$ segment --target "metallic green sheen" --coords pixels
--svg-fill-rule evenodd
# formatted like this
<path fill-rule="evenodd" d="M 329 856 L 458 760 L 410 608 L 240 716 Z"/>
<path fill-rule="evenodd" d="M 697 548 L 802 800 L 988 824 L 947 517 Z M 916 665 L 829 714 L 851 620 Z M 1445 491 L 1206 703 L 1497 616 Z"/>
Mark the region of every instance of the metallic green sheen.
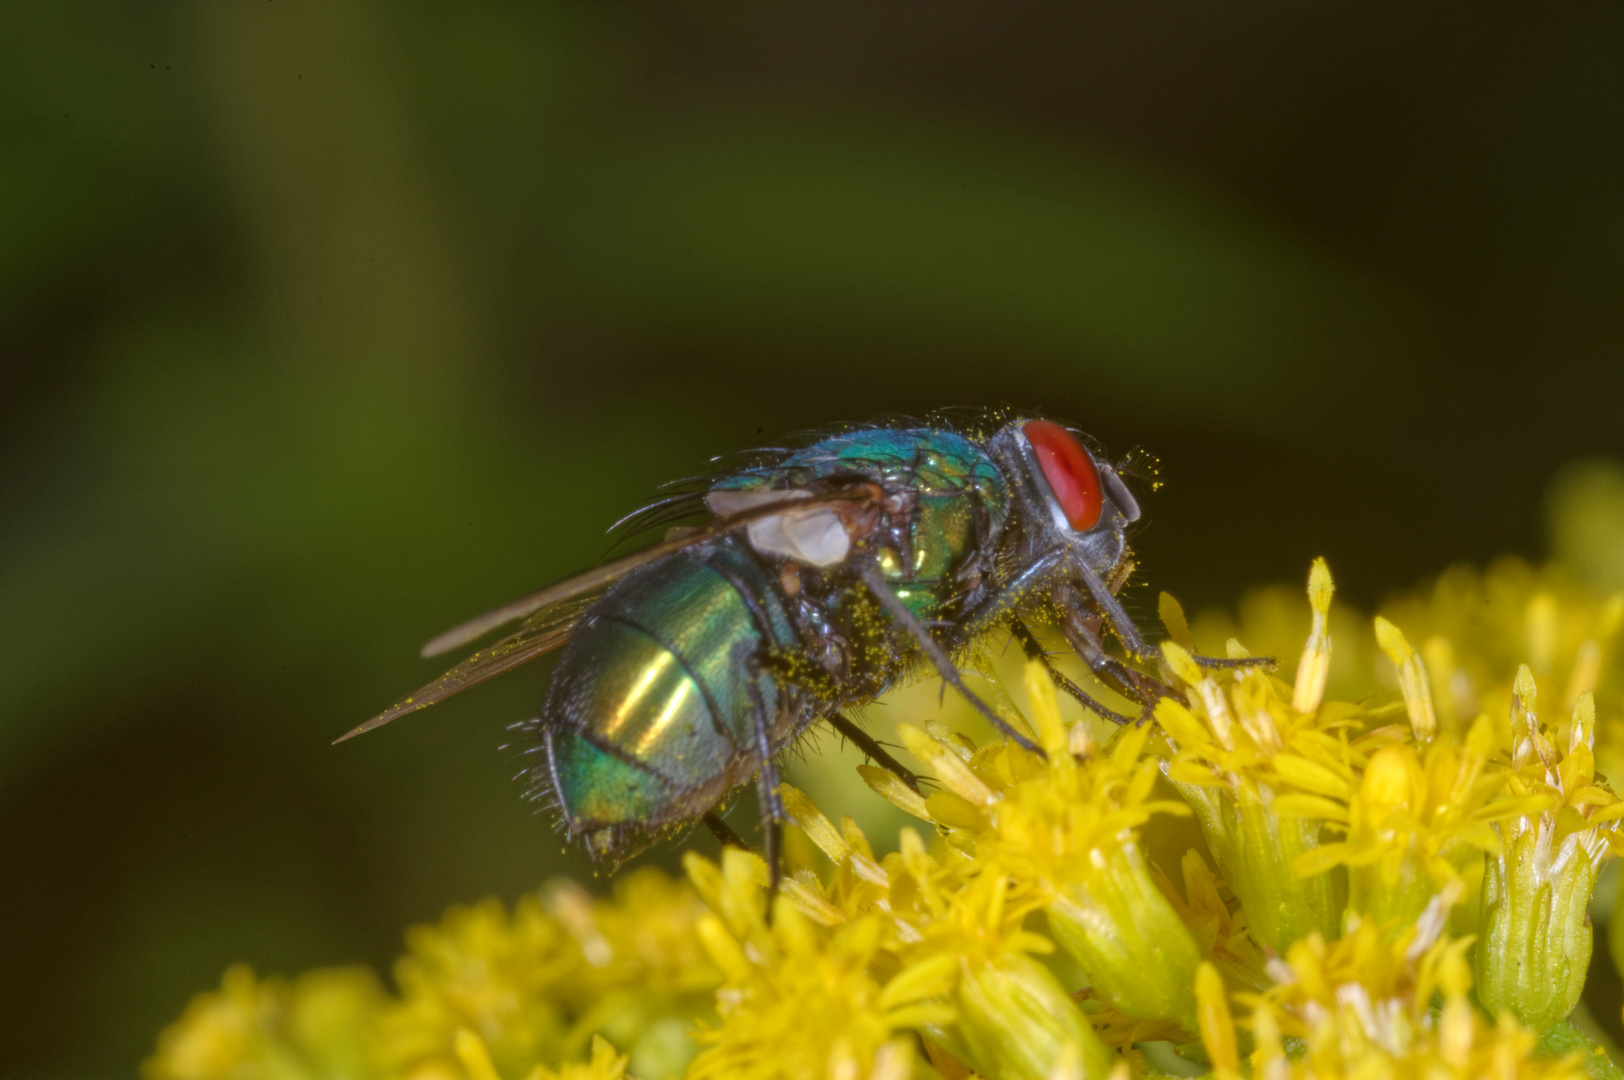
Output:
<path fill-rule="evenodd" d="M 689 815 L 749 777 L 734 775 L 750 757 L 754 703 L 748 679 L 739 677 L 740 656 L 754 656 L 765 646 L 793 646 L 797 640 L 790 622 L 772 593 L 767 573 L 730 538 L 634 573 L 611 588 L 564 651 L 542 710 L 559 740 L 567 729 L 578 749 L 568 769 L 556 768 L 556 790 L 570 818 L 595 824 L 647 824 Z M 756 676 L 756 691 L 775 714 L 780 694 L 770 676 Z M 756 616 L 738 590 L 749 589 L 775 638 L 764 643 Z M 614 747 L 613 759 L 598 747 Z"/>
<path fill-rule="evenodd" d="M 552 766 L 559 793 L 571 818 L 595 826 L 625 822 L 662 815 L 671 796 L 657 777 L 599 748 L 571 730 L 561 729 L 550 733 Z"/>
<path fill-rule="evenodd" d="M 716 485 L 721 489 L 799 488 L 833 476 L 860 473 L 890 488 L 911 491 L 917 501 L 911 529 L 912 566 L 903 566 L 894 559 L 881 561 L 881 571 L 907 605 L 921 617 L 932 617 L 947 599 L 948 579 L 977 544 L 975 520 L 982 513 L 992 531 L 1000 529 L 1009 515 L 1010 495 L 1004 475 L 983 449 L 966 437 L 950 430 L 922 429 L 869 429 L 827 439 L 796 453 L 772 468 L 753 470 Z"/>
<path fill-rule="evenodd" d="M 719 733 L 703 687 L 683 661 L 686 654 L 693 653 L 694 636 L 673 635 L 679 643 L 672 649 L 638 626 L 610 617 L 597 620 L 589 630 L 592 653 L 600 658 L 599 677 L 583 683 L 572 702 L 594 719 L 587 729 L 600 744 L 613 746 L 624 756 L 681 787 L 695 774 L 708 775 L 724 768 L 738 747 L 724 732 Z M 701 630 L 729 629 L 738 620 L 713 615 Z M 717 589 L 699 593 L 700 600 L 715 603 Z"/>

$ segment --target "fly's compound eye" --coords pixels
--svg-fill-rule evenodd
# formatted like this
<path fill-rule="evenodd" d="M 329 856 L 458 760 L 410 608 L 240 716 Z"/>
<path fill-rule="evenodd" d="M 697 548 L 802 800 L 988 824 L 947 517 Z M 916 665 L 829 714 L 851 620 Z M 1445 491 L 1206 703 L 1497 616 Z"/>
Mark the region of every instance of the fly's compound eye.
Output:
<path fill-rule="evenodd" d="M 1044 420 L 1034 420 L 1023 425 L 1022 431 L 1032 448 L 1045 479 L 1072 529 L 1081 532 L 1090 530 L 1098 523 L 1104 507 L 1100 473 L 1093 459 L 1072 434 L 1059 424 Z"/>

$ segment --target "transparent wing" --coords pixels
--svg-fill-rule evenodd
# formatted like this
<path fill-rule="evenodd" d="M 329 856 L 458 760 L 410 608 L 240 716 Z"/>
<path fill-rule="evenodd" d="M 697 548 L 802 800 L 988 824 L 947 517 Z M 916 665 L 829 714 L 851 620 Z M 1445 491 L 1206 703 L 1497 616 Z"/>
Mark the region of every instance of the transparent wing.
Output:
<path fill-rule="evenodd" d="M 748 510 L 721 518 L 695 530 L 664 540 L 625 557 L 606 563 L 467 621 L 436 637 L 423 646 L 421 653 L 425 658 L 442 654 L 468 644 L 507 623 L 588 592 L 593 592 L 653 560 L 746 526 L 752 522 L 792 509 L 802 509 L 826 503 L 864 503 L 876 500 L 880 494 L 878 487 L 866 484 L 851 489 L 810 496 L 800 491 L 780 502 L 753 507 Z"/>
<path fill-rule="evenodd" d="M 626 557 L 606 563 L 457 626 L 426 644 L 421 653 L 427 658 L 467 644 L 515 619 L 525 619 L 517 631 L 470 656 L 440 677 L 334 741 L 341 742 L 381 726 L 511 670 L 566 644 L 589 606 L 608 585 L 632 571 L 659 558 L 783 512 L 839 502 L 858 506 L 878 500 L 882 493 L 875 485 L 863 484 L 839 491 L 808 496 L 805 492 L 721 518 L 705 526 L 665 540 Z"/>
<path fill-rule="evenodd" d="M 524 621 L 516 632 L 471 655 L 441 676 L 335 740 L 341 742 L 379 727 L 409 713 L 426 707 L 529 662 L 565 644 L 573 633 L 580 619 L 598 595 L 594 592 L 578 596 L 537 613 Z"/>

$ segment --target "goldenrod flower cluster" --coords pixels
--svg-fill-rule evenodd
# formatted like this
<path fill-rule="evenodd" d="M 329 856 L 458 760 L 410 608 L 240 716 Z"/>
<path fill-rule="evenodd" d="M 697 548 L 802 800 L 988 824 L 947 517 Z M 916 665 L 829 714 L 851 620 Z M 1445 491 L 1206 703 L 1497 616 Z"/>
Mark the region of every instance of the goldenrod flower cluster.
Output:
<path fill-rule="evenodd" d="M 288 982 L 234 969 L 160 1037 L 146 1080 L 430 1080 L 966 1080 L 1122 1080 L 1174 1070 L 1225 1078 L 1566 1077 L 1619 1074 L 1570 1022 L 1591 956 L 1590 904 L 1602 861 L 1619 848 L 1624 805 L 1597 771 L 1624 759 L 1624 688 L 1610 661 L 1624 598 L 1594 595 L 1553 571 L 1503 563 L 1482 574 L 1456 570 L 1363 626 L 1333 606 L 1330 571 L 1315 562 L 1307 602 L 1264 593 L 1230 626 L 1160 604 L 1169 639 L 1147 663 L 1167 687 L 1149 722 L 1116 729 L 1065 717 L 1048 668 L 1035 662 L 1000 697 L 1003 716 L 1044 751 L 1033 754 L 1002 738 L 978 741 L 922 716 L 897 733 L 930 782 L 922 793 L 875 765 L 858 769 L 873 790 L 917 821 L 879 849 L 851 817 L 830 813 L 787 784 L 779 794 L 804 843 L 775 896 L 758 855 L 727 847 L 716 862 L 690 852 L 680 882 L 648 870 L 624 876 L 605 900 L 559 883 L 507 910 L 489 901 L 412 932 L 391 993 L 363 969 L 322 970 Z M 1202 662 L 1218 632 L 1229 667 Z"/>
<path fill-rule="evenodd" d="M 690 886 L 645 869 L 620 878 L 609 899 L 596 899 L 574 883 L 560 882 L 520 901 L 511 912 L 494 900 L 450 910 L 438 925 L 413 928 L 394 973 L 398 994 L 388 994 L 364 967 L 321 970 L 294 979 L 258 979 L 241 965 L 228 971 L 218 992 L 197 997 L 180 1020 L 163 1032 L 144 1070 L 148 1080 L 303 1080 L 307 1078 L 433 1080 L 618 1080 L 627 1069 L 641 1078 L 677 1076 L 695 1052 L 689 1033 L 698 1017 L 709 1013 L 722 973 L 710 963 L 696 930 L 706 908 Z"/>

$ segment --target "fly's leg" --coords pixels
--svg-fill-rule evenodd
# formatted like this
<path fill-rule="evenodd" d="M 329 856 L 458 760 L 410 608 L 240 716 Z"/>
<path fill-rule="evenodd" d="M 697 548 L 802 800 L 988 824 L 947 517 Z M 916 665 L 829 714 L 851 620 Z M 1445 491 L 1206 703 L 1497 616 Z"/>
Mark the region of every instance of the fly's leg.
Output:
<path fill-rule="evenodd" d="M 1191 659 L 1201 668 L 1207 670 L 1230 670 L 1256 668 L 1261 667 L 1271 671 L 1278 666 L 1277 658 L 1270 656 L 1234 658 L 1223 658 L 1192 654 Z M 1152 655 L 1160 659 L 1160 647 L 1153 647 Z"/>
<path fill-rule="evenodd" d="M 1075 699 L 1085 708 L 1111 722 L 1121 725 L 1131 723 L 1133 718 L 1116 712 L 1106 707 L 1084 691 L 1055 667 L 1040 642 L 1032 632 L 1020 619 L 1012 617 L 1010 623 L 1013 636 L 1021 645 L 1028 659 L 1040 662 L 1048 672 L 1055 686 Z"/>
<path fill-rule="evenodd" d="M 1074 606 L 1063 609 L 1061 629 L 1068 642 L 1099 679 L 1126 696 L 1145 705 L 1138 722 L 1148 718 L 1156 702 L 1163 697 L 1183 698 L 1174 689 L 1154 678 L 1138 671 L 1107 653 L 1098 635 L 1096 627 Z"/>
<path fill-rule="evenodd" d="M 767 919 L 770 924 L 773 903 L 781 880 L 781 850 L 782 824 L 785 814 L 778 794 L 779 780 L 770 745 L 769 716 L 757 679 L 759 666 L 752 657 L 745 666 L 749 676 L 746 680 L 753 706 L 753 739 L 760 764 L 756 779 L 764 839 L 763 853 L 768 869 Z"/>
<path fill-rule="evenodd" d="M 748 851 L 748 846 L 738 834 L 715 812 L 711 811 L 702 816 L 702 822 L 723 847 L 733 846 Z"/>
<path fill-rule="evenodd" d="M 1022 600 L 1038 588 L 1066 562 L 1067 553 L 1062 549 L 1055 549 L 1035 559 L 1010 580 L 966 613 L 962 621 L 967 635 L 972 637 L 991 629 L 1006 616 L 1012 615 Z"/>
<path fill-rule="evenodd" d="M 873 762 L 894 775 L 916 793 L 920 793 L 919 777 L 901 764 L 874 739 L 852 721 L 836 711 L 828 715 L 825 720 Z"/>
<path fill-rule="evenodd" d="M 1105 622 L 1122 643 L 1131 658 L 1138 660 L 1158 660 L 1162 657 L 1160 648 L 1147 642 L 1118 600 L 1115 594 L 1123 582 L 1115 580 L 1109 585 L 1091 568 L 1080 560 L 1074 565 L 1078 576 Z M 1222 670 L 1255 667 L 1264 667 L 1272 671 L 1278 663 L 1273 657 L 1232 659 L 1193 655 L 1192 659 L 1201 669 Z"/>
<path fill-rule="evenodd" d="M 1077 560 L 1072 564 L 1077 577 L 1085 587 L 1095 608 L 1122 643 L 1131 659 L 1141 659 L 1154 652 L 1117 598 L 1113 589 L 1083 560 Z M 1097 631 L 1089 635 L 1099 644 Z M 1082 651 L 1073 640 L 1073 645 L 1081 655 Z M 1069 609 L 1067 618 L 1062 625 L 1071 621 Z M 1064 605 L 1073 610 L 1077 605 Z M 1068 630 L 1067 637 L 1071 641 L 1071 634 Z M 1090 661 L 1091 669 L 1095 665 Z"/>
<path fill-rule="evenodd" d="M 998 730 L 1018 745 L 1042 757 L 1045 751 L 1012 727 L 965 684 L 957 668 L 926 628 L 888 585 L 873 564 L 860 561 L 856 570 L 864 584 L 897 623 L 909 632 L 922 652 L 946 683 L 952 686 L 985 718 Z"/>

